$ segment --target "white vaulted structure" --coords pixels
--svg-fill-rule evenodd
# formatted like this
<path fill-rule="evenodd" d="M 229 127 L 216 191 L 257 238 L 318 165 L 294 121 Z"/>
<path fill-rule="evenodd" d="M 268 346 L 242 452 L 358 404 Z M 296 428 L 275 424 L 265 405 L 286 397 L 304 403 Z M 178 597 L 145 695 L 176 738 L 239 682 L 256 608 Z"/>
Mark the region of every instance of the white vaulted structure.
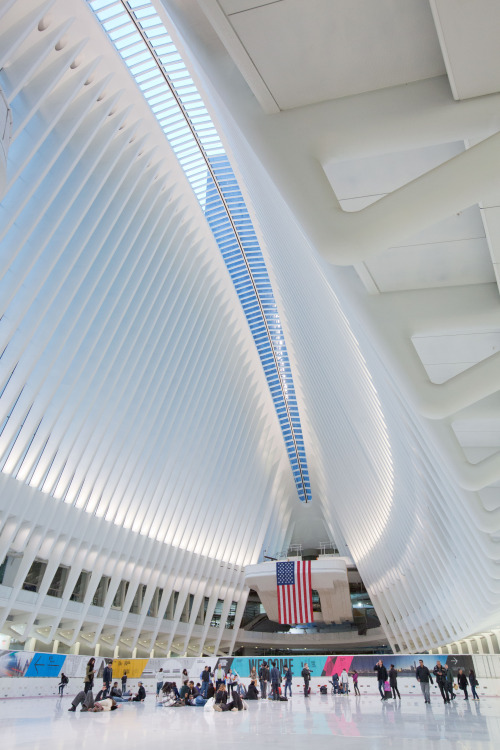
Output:
<path fill-rule="evenodd" d="M 308 632 L 257 632 L 248 613 L 259 614 L 250 573 L 290 554 L 324 558 L 325 571 L 342 566 L 342 615 L 329 610 L 317 619 L 338 624 L 311 636 L 329 651 L 370 647 L 417 653 L 444 648 L 485 652 L 500 651 L 500 114 L 500 6 L 492 0 L 463 3 L 443 0 L 0 0 L 0 632 L 21 648 L 127 656 L 221 654 L 248 648 L 308 648 Z M 349 587 L 360 585 L 378 620 L 372 630 L 349 631 Z"/>

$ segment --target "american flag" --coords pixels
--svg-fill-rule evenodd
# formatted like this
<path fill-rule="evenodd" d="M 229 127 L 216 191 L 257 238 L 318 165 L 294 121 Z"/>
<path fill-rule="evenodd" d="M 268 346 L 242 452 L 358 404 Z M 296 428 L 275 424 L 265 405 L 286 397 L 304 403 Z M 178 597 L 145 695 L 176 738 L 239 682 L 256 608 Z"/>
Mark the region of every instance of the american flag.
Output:
<path fill-rule="evenodd" d="M 288 561 L 276 563 L 277 590 L 278 602 L 279 622 L 283 624 L 301 624 L 313 622 L 312 590 L 311 585 L 311 561 Z"/>

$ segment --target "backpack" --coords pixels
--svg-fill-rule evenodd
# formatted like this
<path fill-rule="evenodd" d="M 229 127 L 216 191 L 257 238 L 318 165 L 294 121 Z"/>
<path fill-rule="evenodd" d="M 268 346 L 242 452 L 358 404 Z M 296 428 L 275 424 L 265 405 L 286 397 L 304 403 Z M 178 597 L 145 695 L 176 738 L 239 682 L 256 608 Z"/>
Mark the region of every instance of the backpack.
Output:
<path fill-rule="evenodd" d="M 326 685 L 322 685 L 321 687 L 320 685 L 320 693 L 323 694 L 327 694 L 327 687 Z"/>

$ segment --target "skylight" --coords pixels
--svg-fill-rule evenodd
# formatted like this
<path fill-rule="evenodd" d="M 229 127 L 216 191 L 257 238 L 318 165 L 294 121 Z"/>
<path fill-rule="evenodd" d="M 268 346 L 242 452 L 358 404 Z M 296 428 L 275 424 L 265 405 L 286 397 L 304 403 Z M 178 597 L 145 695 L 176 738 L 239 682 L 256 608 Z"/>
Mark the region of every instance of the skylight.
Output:
<path fill-rule="evenodd" d="M 258 351 L 276 409 L 300 500 L 307 503 L 311 500 L 311 490 L 299 413 L 283 331 L 266 266 L 250 216 L 229 161 L 215 127 L 196 87 L 161 19 L 150 0 L 89 0 L 90 5 L 127 66 L 156 117 L 189 181 L 204 213 L 226 264 L 244 311 Z"/>

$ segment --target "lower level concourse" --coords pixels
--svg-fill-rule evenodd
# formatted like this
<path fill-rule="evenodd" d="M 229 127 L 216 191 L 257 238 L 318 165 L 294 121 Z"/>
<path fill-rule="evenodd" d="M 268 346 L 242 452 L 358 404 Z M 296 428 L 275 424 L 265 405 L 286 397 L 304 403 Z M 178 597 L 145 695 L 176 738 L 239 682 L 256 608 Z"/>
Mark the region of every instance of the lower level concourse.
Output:
<path fill-rule="evenodd" d="M 306 747 L 310 750 L 318 750 L 337 745 L 345 750 L 363 750 L 393 747 L 408 750 L 418 747 L 469 750 L 491 750 L 500 746 L 500 697 L 481 697 L 480 701 L 464 700 L 460 694 L 450 705 L 443 703 L 439 695 L 433 695 L 429 706 L 420 695 L 402 695 L 401 700 L 381 701 L 377 694 L 363 694 L 359 697 L 314 693 L 306 700 L 298 687 L 289 702 L 274 702 L 269 700 L 247 701 L 247 711 L 221 713 L 196 707 L 164 708 L 156 705 L 154 694 L 149 693 L 144 703 L 122 704 L 116 712 L 104 713 L 68 712 L 72 696 L 39 698 L 4 699 L 0 703 L 0 725 L 2 729 L 2 747 L 12 750 L 28 747 L 32 750 L 60 750 L 77 747 L 104 747 L 108 750 L 123 750 L 141 747 L 227 748 L 236 747 L 240 750 L 253 750 L 257 747 L 271 747 L 275 750 Z"/>

